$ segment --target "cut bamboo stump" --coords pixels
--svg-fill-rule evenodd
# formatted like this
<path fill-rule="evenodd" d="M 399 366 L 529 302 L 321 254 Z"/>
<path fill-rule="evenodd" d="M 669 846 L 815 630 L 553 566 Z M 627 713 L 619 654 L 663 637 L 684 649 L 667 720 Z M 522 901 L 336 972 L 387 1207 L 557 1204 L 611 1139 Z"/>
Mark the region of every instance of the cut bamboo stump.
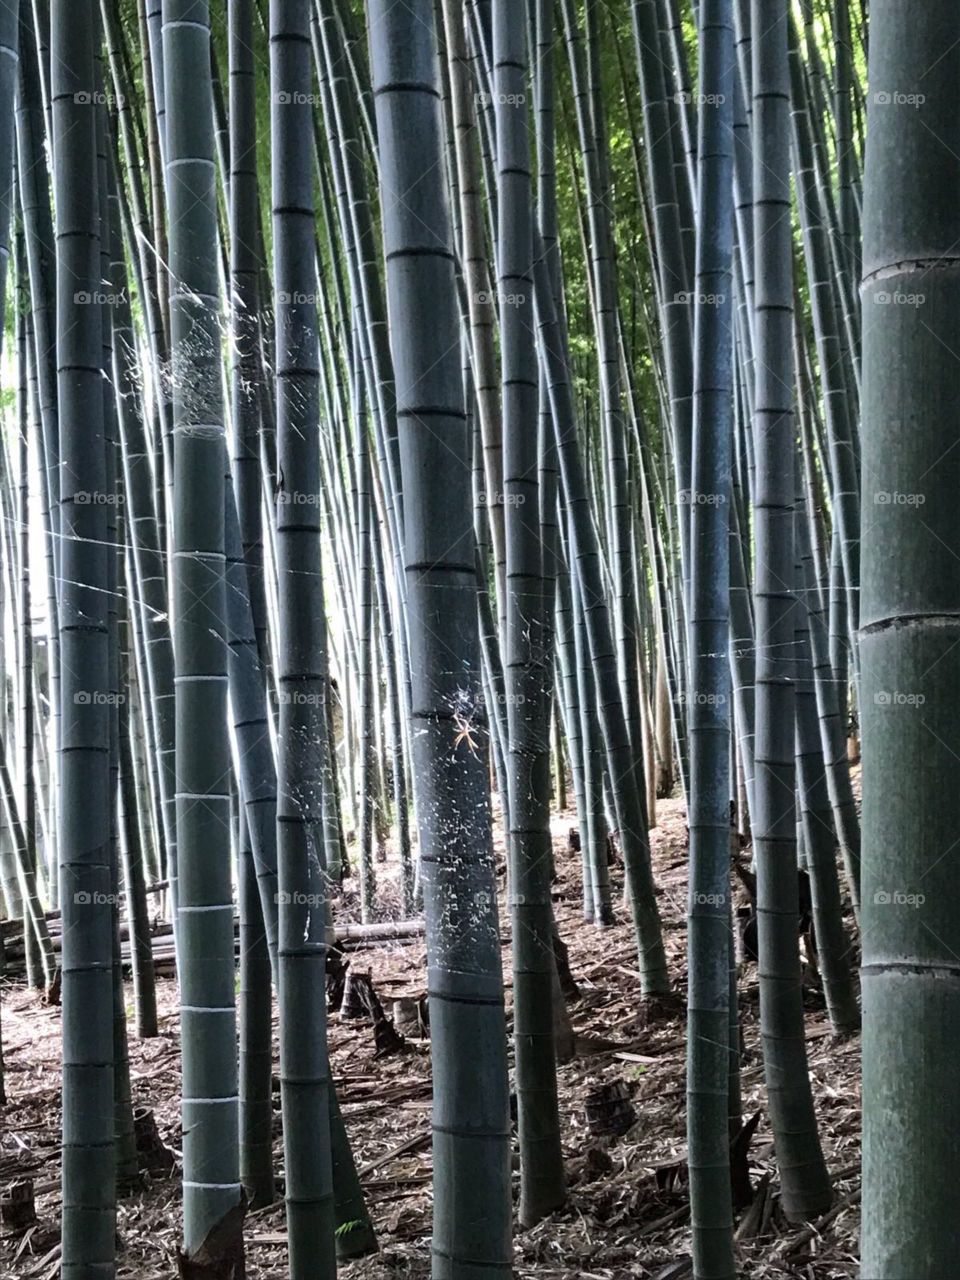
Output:
<path fill-rule="evenodd" d="M 151 1173 L 168 1173 L 173 1169 L 175 1162 L 174 1154 L 162 1141 L 157 1126 L 154 1112 L 148 1108 L 137 1108 L 134 1113 L 134 1129 L 139 1165 L 145 1170 Z"/>
<path fill-rule="evenodd" d="M 339 1012 L 342 1004 L 347 974 L 349 970 L 349 961 L 345 959 L 342 944 L 334 943 L 327 952 L 325 970 L 326 981 L 325 982 L 328 1007 L 329 1012 Z"/>
<path fill-rule="evenodd" d="M 369 1003 L 367 993 L 372 987 L 370 971 L 359 971 L 348 969 L 346 976 L 340 1008 L 340 1017 L 342 1021 L 356 1021 L 365 1020 L 370 1017 Z"/>
<path fill-rule="evenodd" d="M 617 1080 L 602 1085 L 590 1091 L 585 1097 L 585 1113 L 588 1130 L 596 1136 L 619 1136 L 626 1132 L 636 1121 L 636 1113 L 629 1096 L 629 1089 L 624 1081 Z"/>
<path fill-rule="evenodd" d="M 399 1052 L 406 1048 L 404 1038 L 398 1032 L 392 1020 L 387 1017 L 373 986 L 370 972 L 348 970 L 340 1013 L 341 1019 L 350 1021 L 369 1020 L 373 1024 L 375 1056 L 380 1057 Z"/>
<path fill-rule="evenodd" d="M 0 1195 L 0 1222 L 12 1231 L 22 1231 L 37 1221 L 34 1197 L 34 1183 L 32 1179 L 23 1179 L 11 1183 Z"/>
<path fill-rule="evenodd" d="M 429 1009 L 425 997 L 403 997 L 393 1001 L 393 1019 L 398 1031 L 403 1035 L 413 1038 L 427 1038 L 429 1034 Z"/>
<path fill-rule="evenodd" d="M 375 1057 L 381 1057 L 400 1052 L 405 1049 L 406 1044 L 403 1036 L 398 1033 L 391 1019 L 387 1018 L 378 1000 L 377 1004 L 378 1014 L 374 1016 L 374 1029 Z"/>

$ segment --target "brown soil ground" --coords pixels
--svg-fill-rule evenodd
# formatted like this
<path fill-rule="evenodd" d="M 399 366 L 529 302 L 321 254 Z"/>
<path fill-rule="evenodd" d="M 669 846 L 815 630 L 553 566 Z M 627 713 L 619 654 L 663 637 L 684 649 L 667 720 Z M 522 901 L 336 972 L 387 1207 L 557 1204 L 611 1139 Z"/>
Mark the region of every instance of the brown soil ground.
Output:
<path fill-rule="evenodd" d="M 559 1070 L 561 1116 L 570 1185 L 568 1206 L 534 1229 L 515 1233 L 518 1277 L 582 1277 L 586 1280 L 676 1280 L 689 1273 L 688 1195 L 684 1162 L 685 1028 L 682 1004 L 650 1013 L 641 1006 L 633 936 L 620 901 L 617 924 L 601 933 L 581 920 L 579 860 L 566 846 L 573 815 L 555 821 L 558 878 L 555 889 L 556 917 L 582 997 L 570 1005 L 579 1053 Z M 826 1157 L 836 1182 L 835 1208 L 823 1219 L 806 1227 L 788 1226 L 778 1210 L 775 1167 L 758 1046 L 757 968 L 748 962 L 741 973 L 740 1006 L 745 1048 L 742 1069 L 745 1118 L 761 1112 L 749 1155 L 755 1205 L 739 1215 L 739 1272 L 745 1278 L 788 1277 L 823 1280 L 855 1277 L 859 1215 L 859 1042 L 832 1037 L 817 990 L 807 990 L 809 1063 Z M 370 1024 L 347 1024 L 334 1015 L 330 1025 L 332 1063 L 341 1103 L 379 1237 L 379 1254 L 341 1268 L 346 1280 L 428 1277 L 431 1220 L 430 1159 L 430 1064 L 428 1042 L 411 1040 L 402 1054 L 376 1059 Z M 35 1182 L 38 1222 L 24 1232 L 0 1228 L 0 1276 L 53 1280 L 59 1275 L 59 1009 L 47 1007 L 22 985 L 9 981 L 2 988 L 2 1023 L 8 1104 L 0 1110 L 0 1189 L 25 1176 Z M 118 1275 L 126 1280 L 159 1280 L 175 1276 L 180 1212 L 178 1170 L 120 1201 Z M 180 1156 L 178 1020 L 174 982 L 159 981 L 160 1038 L 130 1043 L 134 1105 L 153 1108 L 162 1138 Z M 663 800 L 651 838 L 670 966 L 678 994 L 685 991 L 686 834 L 682 804 Z M 422 941 L 355 952 L 354 965 L 370 972 L 387 1012 L 397 996 L 421 996 L 425 989 L 424 947 Z M 283 1211 L 282 1204 L 249 1216 L 246 1229 L 249 1280 L 281 1280 L 285 1276 Z M 583 1098 L 592 1087 L 617 1080 L 625 1081 L 638 1119 L 620 1138 L 592 1138 L 586 1127 Z M 277 1169 L 282 1164 L 282 1142 L 276 1117 Z M 505 968 L 509 975 L 509 951 L 503 919 Z M 339 919 L 350 915 L 350 896 Z"/>

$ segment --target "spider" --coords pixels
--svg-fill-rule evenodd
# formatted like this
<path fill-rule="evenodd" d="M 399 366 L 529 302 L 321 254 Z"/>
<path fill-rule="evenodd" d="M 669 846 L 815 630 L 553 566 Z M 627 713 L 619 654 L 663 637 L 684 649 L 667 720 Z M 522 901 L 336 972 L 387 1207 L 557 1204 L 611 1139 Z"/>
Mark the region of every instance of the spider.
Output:
<path fill-rule="evenodd" d="M 454 712 L 453 718 L 454 724 L 458 731 L 454 744 L 455 751 L 463 741 L 465 741 L 474 757 L 478 758 L 477 744 L 473 737 L 474 727 L 461 712 Z"/>

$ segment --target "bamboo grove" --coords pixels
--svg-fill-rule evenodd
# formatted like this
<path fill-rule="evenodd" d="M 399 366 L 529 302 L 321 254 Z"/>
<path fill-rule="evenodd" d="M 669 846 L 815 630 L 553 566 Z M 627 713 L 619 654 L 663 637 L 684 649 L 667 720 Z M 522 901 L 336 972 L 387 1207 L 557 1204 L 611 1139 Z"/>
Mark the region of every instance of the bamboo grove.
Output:
<path fill-rule="evenodd" d="M 745 963 L 733 888 L 750 892 L 765 1100 L 785 1221 L 814 1224 L 836 1202 L 809 1075 L 798 918 L 808 911 L 831 1032 L 863 1038 L 863 1277 L 942 1280 L 955 1270 L 960 1216 L 957 855 L 957 473 L 960 54 L 945 0 L 443 0 L 0 0 L 0 516 L 0 963 L 59 1010 L 62 1033 L 62 1278 L 104 1280 L 118 1273 L 117 1204 L 139 1181 L 128 1045 L 157 1035 L 157 933 L 177 979 L 182 1096 L 182 1277 L 242 1278 L 248 1215 L 284 1198 L 287 1271 L 292 1280 L 322 1280 L 379 1247 L 330 1065 L 326 981 L 337 936 L 424 932 L 432 1078 L 433 1277 L 510 1276 L 514 1233 L 564 1211 L 569 1195 L 557 1070 L 577 1052 L 553 897 L 557 813 L 574 810 L 586 925 L 631 924 L 636 1008 L 650 1021 L 685 1008 L 690 1239 L 696 1280 L 733 1280 L 739 1200 L 730 1155 L 744 1131 L 738 989 Z M 679 960 L 666 941 L 650 833 L 666 797 L 682 797 L 689 823 L 687 927 Z M 274 1073 L 284 1137 L 273 1147 Z M 863 835 L 854 784 L 863 749 Z"/>

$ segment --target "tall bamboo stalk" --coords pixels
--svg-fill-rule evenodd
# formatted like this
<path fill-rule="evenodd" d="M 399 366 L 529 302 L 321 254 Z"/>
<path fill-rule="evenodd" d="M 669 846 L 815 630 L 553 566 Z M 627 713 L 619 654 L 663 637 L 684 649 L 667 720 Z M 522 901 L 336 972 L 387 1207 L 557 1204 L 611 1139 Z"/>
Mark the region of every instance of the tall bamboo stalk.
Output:
<path fill-rule="evenodd" d="M 870 7 L 869 103 L 864 198 L 863 279 L 864 480 L 870 516 L 863 527 L 862 698 L 864 763 L 863 968 L 863 1056 L 864 1182 L 861 1238 L 862 1274 L 884 1280 L 909 1275 L 925 1280 L 951 1272 L 959 1243 L 958 1096 L 943 1084 L 955 1070 L 958 981 L 955 894 L 958 813 L 956 693 L 960 676 L 956 542 L 958 461 L 945 438 L 942 412 L 957 396 L 959 208 L 950 195 L 959 176 L 960 120 L 956 107 L 960 51 L 952 45 L 953 6 L 934 0 L 920 14 L 888 0 L 879 0 Z"/>
<path fill-rule="evenodd" d="M 534 339 L 533 250 L 529 120 L 526 104 L 527 54 L 522 8 L 508 0 L 496 0 L 492 10 L 498 194 L 498 294 L 502 356 L 504 515 L 506 562 L 506 626 L 504 666 L 508 727 L 510 881 L 514 985 L 514 1029 L 521 1166 L 520 1220 L 529 1226 L 557 1208 L 565 1199 L 550 992 L 554 966 L 552 939 L 549 726 L 547 689 L 552 670 L 552 657 L 545 649 L 542 540 L 540 519 L 537 434 L 531 429 L 536 417 L 539 382 Z"/>
<path fill-rule="evenodd" d="M 173 534 L 173 602 L 176 696 L 177 851 L 170 868 L 180 983 L 183 1060 L 184 1192 L 184 1247 L 181 1269 L 187 1274 L 235 1277 L 243 1272 L 243 1198 L 239 1175 L 233 915 L 229 812 L 224 570 L 224 436 L 220 357 L 220 315 L 208 7 L 206 0 L 164 0 L 162 39 L 163 93 L 168 108 L 162 125 L 170 235 L 170 304 L 174 437 Z"/>
<path fill-rule="evenodd" d="M 273 236 L 276 325 L 277 435 L 279 482 L 277 513 L 279 747 L 277 779 L 277 830 L 279 918 L 278 985 L 286 1200 L 291 1280 L 316 1280 L 336 1274 L 335 1228 L 329 1110 L 330 1085 L 324 1000 L 316 997 L 324 986 L 326 951 L 326 909 L 323 789 L 327 641 L 320 553 L 319 365 L 310 122 L 311 56 L 309 3 L 305 0 L 270 0 L 270 38 Z"/>
<path fill-rule="evenodd" d="M 730 872 L 729 868 L 731 685 L 728 650 L 730 603 L 729 525 L 733 395 L 732 360 L 733 122 L 733 26 L 730 0 L 700 0 L 700 102 L 698 136 L 697 229 L 691 523 L 690 667 L 688 701 L 690 753 L 687 1118 L 695 1276 L 700 1280 L 733 1280 L 735 1274 L 728 1124 L 729 1060 L 734 1048 L 729 1039 Z"/>
<path fill-rule="evenodd" d="M 820 1146 L 807 1065 L 797 932 L 798 904 L 795 799 L 794 611 L 796 607 L 794 536 L 795 465 L 792 332 L 793 280 L 790 218 L 789 89 L 787 54 L 787 4 L 780 0 L 773 6 L 754 0 L 752 58 L 753 89 L 756 379 L 755 418 L 756 485 L 754 494 L 756 642 L 756 811 L 753 822 L 757 864 L 762 1039 L 770 1112 L 780 1170 L 783 1206 L 788 1218 L 802 1220 L 827 1210 L 832 1190 Z"/>
<path fill-rule="evenodd" d="M 403 463 L 404 537 L 412 698 L 411 724 L 428 952 L 428 979 L 434 1070 L 434 1197 L 433 1274 L 435 1278 L 507 1276 L 511 1271 L 508 1097 L 502 979 L 485 764 L 477 745 L 484 730 L 477 626 L 475 562 L 469 500 L 470 464 L 458 346 L 448 341 L 457 324 L 449 214 L 442 179 L 442 124 L 437 88 L 437 46 L 432 2 L 417 0 L 406 6 L 372 0 L 368 11 L 380 168 L 388 299 Z"/>
<path fill-rule="evenodd" d="M 69 1280 L 114 1275 L 116 1204 L 116 1161 L 114 1143 L 113 879 L 110 862 L 111 816 L 109 729 L 109 669 L 107 537 L 107 466 L 103 408 L 101 309 L 100 217 L 107 213 L 98 207 L 95 51 L 99 22 L 91 0 L 54 0 L 51 11 L 54 194 L 57 212 L 57 366 L 62 438 L 60 504 L 62 594 L 59 618 L 63 664 L 61 745 L 60 870 L 62 891 L 63 1061 L 62 1274 Z"/>

